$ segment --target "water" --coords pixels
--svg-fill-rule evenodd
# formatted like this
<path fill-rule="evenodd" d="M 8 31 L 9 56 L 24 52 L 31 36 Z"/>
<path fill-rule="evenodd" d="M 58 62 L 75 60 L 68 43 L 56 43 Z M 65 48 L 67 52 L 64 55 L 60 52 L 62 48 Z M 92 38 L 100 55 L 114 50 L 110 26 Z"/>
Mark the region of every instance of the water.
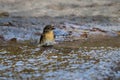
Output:
<path fill-rule="evenodd" d="M 67 47 L 63 49 L 61 48 L 57 48 L 57 49 L 53 47 L 45 48 L 40 48 L 36 46 L 31 46 L 31 47 L 27 45 L 27 47 L 23 45 L 15 44 L 17 48 L 14 49 L 10 48 L 11 46 L 10 44 L 5 47 L 2 47 L 1 51 L 0 52 L 0 73 L 2 77 L 0 77 L 1 80 L 7 80 L 5 79 L 14 80 L 22 80 L 20 79 L 29 80 L 37 79 L 44 80 L 87 80 L 99 80 L 110 79 L 114 80 L 115 79 L 120 78 L 119 71 L 114 70 L 119 66 L 120 58 L 120 48 L 116 48 L 108 47 L 107 48 L 103 47 L 92 47 L 88 49 L 88 47 L 82 47 L 75 49 L 67 48 Z M 21 47 L 24 47 L 19 50 L 16 50 Z M 13 44 L 12 48 L 14 46 Z"/>
<path fill-rule="evenodd" d="M 38 44 L 34 44 L 32 41 L 39 39 L 40 35 L 36 34 L 36 32 L 40 33 L 42 32 L 43 24 L 44 24 L 46 20 L 43 21 L 44 23 L 38 21 L 33 26 L 29 20 L 28 18 L 28 22 L 21 21 L 21 19 L 18 19 L 15 26 L 0 26 L 0 34 L 1 36 L 2 34 L 6 41 L 0 42 L 0 80 L 119 80 L 120 78 L 120 70 L 119 66 L 120 60 L 120 41 L 119 43 L 120 37 L 116 33 L 112 33 L 112 30 L 117 30 L 116 29 L 116 28 L 114 29 L 114 25 L 110 25 L 113 26 L 107 30 L 106 25 L 104 28 L 104 24 L 102 27 L 98 25 L 94 23 L 96 25 L 97 25 L 96 28 L 99 28 L 108 32 L 109 33 L 99 32 L 92 32 L 91 30 L 93 27 L 89 24 L 81 25 L 70 23 L 69 22 L 61 24 L 67 26 L 64 29 L 59 26 L 60 24 L 57 24 L 55 33 L 57 37 L 56 36 L 56 41 L 57 43 L 52 47 L 38 47 Z M 86 30 L 90 33 L 89 37 L 81 39 L 80 35 Z M 17 38 L 18 42 L 10 42 L 8 41 L 12 38 Z M 119 25 L 116 25 L 118 31 L 120 29 Z M 18 25 L 19 23 L 20 21 L 23 25 Z M 70 36 L 69 31 L 73 31 L 72 32 Z M 61 34 L 61 32 L 63 33 L 64 31 L 65 35 Z M 96 34 L 100 33 L 100 35 Z M 77 40 L 74 38 L 78 38 Z M 30 21 L 32 21 L 31 18 Z M 48 23 L 50 23 L 49 20 Z M 28 26 L 25 25 L 30 25 Z"/>

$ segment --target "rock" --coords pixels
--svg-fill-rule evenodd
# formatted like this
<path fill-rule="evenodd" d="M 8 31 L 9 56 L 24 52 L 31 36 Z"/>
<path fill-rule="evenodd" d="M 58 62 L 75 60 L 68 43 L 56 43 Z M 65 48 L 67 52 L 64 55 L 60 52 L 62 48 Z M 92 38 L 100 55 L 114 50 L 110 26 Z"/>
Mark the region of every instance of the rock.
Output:
<path fill-rule="evenodd" d="M 97 31 L 101 32 L 105 32 L 107 31 L 97 28 L 93 27 L 95 28 L 93 28 L 89 31 L 95 31 L 93 32 Z"/>
<path fill-rule="evenodd" d="M 17 39 L 16 38 L 12 38 L 8 41 L 11 42 L 12 42 L 16 43 L 17 41 Z"/>
<path fill-rule="evenodd" d="M 88 38 L 88 32 L 83 32 L 81 35 L 82 38 Z"/>
<path fill-rule="evenodd" d="M 0 35 L 0 41 L 5 41 L 4 36 L 2 35 Z"/>
<path fill-rule="evenodd" d="M 7 22 L 2 24 L 4 25 L 2 26 L 13 26 L 15 25 L 11 22 Z"/>
<path fill-rule="evenodd" d="M 7 12 L 0 12 L 0 17 L 9 17 L 9 13 Z"/>

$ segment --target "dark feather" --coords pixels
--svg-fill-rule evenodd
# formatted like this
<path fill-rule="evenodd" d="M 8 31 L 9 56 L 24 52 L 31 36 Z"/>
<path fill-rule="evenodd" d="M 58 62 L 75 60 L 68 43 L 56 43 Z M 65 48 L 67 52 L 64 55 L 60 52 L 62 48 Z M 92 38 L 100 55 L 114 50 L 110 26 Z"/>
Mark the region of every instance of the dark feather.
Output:
<path fill-rule="evenodd" d="M 40 45 L 43 41 L 43 37 L 44 39 L 43 33 L 40 38 L 40 43 L 39 41 Z"/>

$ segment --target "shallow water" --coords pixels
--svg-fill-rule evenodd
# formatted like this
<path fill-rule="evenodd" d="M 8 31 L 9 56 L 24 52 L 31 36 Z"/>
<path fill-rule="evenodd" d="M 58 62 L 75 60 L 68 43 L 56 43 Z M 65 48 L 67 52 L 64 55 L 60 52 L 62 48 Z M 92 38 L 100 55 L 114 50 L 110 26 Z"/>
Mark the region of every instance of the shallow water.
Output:
<path fill-rule="evenodd" d="M 65 45 L 62 49 L 62 45 L 57 47 L 56 46 L 52 47 L 39 47 L 36 45 L 32 45 L 20 43 L 16 43 L 10 44 L 12 43 L 8 43 L 5 45 L 2 44 L 0 48 L 0 76 L 1 74 L 0 80 L 35 80 L 33 79 L 42 80 L 107 80 L 113 80 L 120 79 L 120 71 L 119 67 L 120 57 L 120 48 L 116 47 L 106 47 L 102 46 L 96 47 L 88 47 L 82 46 L 78 48 L 78 46 L 73 48 L 66 46 Z"/>
<path fill-rule="evenodd" d="M 59 24 L 59 25 L 54 25 L 58 28 L 55 30 L 56 38 L 56 44 L 52 47 L 38 47 L 38 44 L 33 44 L 35 43 L 31 41 L 35 41 L 39 38 L 43 28 L 43 25 L 50 23 L 49 18 L 48 19 L 24 18 L 26 19 L 18 18 L 13 18 L 9 20 L 8 20 L 4 18 L 5 20 L 1 19 L 0 34 L 1 35 L 5 38 L 5 42 L 4 40 L 0 42 L 0 80 L 119 80 L 120 78 L 120 41 L 120 37 L 118 34 L 117 36 L 115 32 L 112 32 L 112 30 L 120 30 L 120 28 L 119 24 L 115 24 L 115 25 L 111 24 L 106 26 L 100 23 L 99 25 L 94 23 L 94 22 L 90 24 L 82 23 L 79 19 L 75 21 L 75 23 L 72 21 L 68 21 L 64 23 L 65 19 L 57 19 L 57 20 L 52 18 L 53 22 Z M 109 33 L 91 32 L 90 29 L 94 27 L 94 26 L 103 30 L 105 30 Z M 88 30 L 89 34 L 88 38 L 85 38 L 81 39 L 80 35 L 83 30 Z M 65 37 L 69 35 L 68 32 L 72 30 L 72 37 L 68 38 L 68 41 Z M 12 38 L 17 38 L 18 42 L 11 41 L 9 40 Z M 6 25 L 6 23 L 12 21 L 12 26 Z M 60 25 L 66 25 L 66 28 L 61 28 Z M 96 35 L 96 34 L 100 33 L 100 35 Z M 81 22 L 80 24 L 75 24 L 78 23 Z M 77 37 L 79 39 L 74 39 Z M 61 24 L 61 20 L 63 23 Z"/>

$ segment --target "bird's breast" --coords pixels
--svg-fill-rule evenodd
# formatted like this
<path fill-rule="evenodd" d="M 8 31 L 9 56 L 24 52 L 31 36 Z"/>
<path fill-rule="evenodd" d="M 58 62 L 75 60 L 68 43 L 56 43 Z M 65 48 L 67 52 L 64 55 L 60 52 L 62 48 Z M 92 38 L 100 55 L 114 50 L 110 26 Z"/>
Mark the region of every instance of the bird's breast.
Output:
<path fill-rule="evenodd" d="M 46 33 L 45 36 L 46 40 L 48 40 L 53 41 L 54 39 L 54 35 L 53 31 L 50 31 Z"/>

